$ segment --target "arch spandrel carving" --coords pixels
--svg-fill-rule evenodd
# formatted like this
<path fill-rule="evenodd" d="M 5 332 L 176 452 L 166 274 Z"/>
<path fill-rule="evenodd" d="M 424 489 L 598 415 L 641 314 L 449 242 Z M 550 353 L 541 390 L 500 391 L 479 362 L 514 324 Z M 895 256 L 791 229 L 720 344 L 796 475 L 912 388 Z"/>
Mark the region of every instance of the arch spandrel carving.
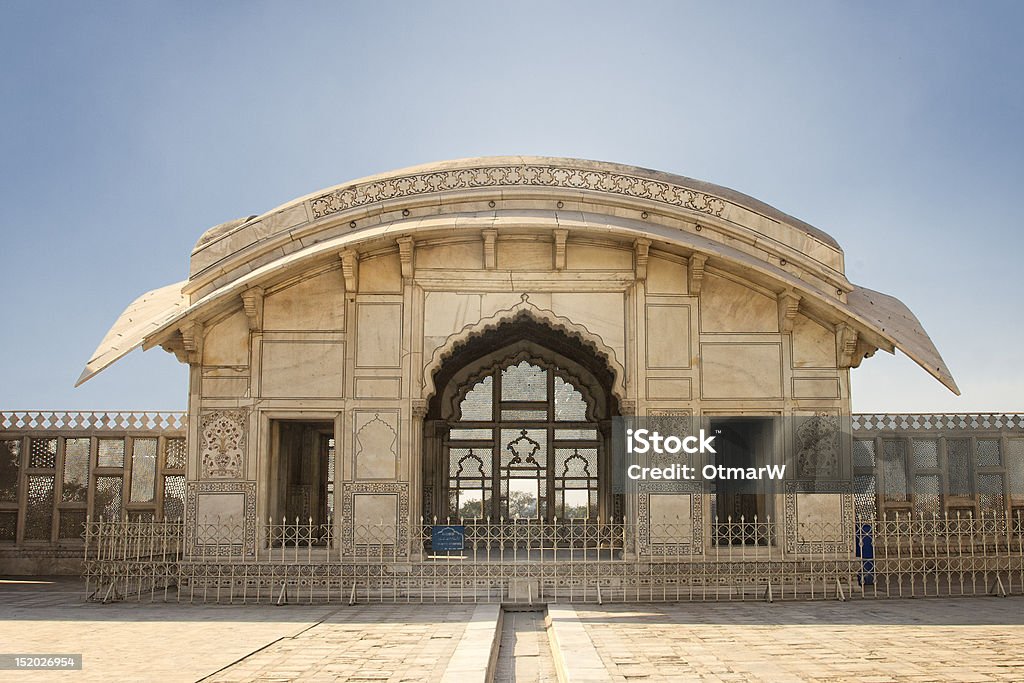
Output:
<path fill-rule="evenodd" d="M 609 390 L 619 402 L 626 401 L 625 371 L 615 352 L 602 338 L 585 327 L 549 310 L 541 308 L 530 302 L 527 295 L 523 295 L 522 301 L 510 308 L 501 310 L 489 317 L 464 327 L 459 331 L 449 336 L 442 345 L 435 350 L 423 370 L 423 385 L 421 397 L 429 401 L 438 392 L 435 383 L 436 372 L 459 350 L 489 332 L 518 321 L 528 320 L 563 334 L 587 347 L 607 364 L 613 379 Z"/>

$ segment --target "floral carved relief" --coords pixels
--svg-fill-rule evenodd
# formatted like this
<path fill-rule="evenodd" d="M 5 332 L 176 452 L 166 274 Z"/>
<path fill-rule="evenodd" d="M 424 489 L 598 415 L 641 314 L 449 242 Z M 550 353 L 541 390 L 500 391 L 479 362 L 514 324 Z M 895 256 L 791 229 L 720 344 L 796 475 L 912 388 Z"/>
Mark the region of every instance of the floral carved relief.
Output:
<path fill-rule="evenodd" d="M 237 410 L 210 411 L 202 416 L 200 424 L 200 441 L 202 474 L 203 478 L 237 479 L 242 477 L 246 440 L 247 418 L 245 411 Z"/>

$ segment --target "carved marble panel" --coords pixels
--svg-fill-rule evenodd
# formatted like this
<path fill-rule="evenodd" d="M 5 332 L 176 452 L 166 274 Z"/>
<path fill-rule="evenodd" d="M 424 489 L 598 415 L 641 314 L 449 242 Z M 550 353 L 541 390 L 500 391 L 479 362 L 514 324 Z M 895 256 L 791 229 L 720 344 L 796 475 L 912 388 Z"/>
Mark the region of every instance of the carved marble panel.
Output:
<path fill-rule="evenodd" d="M 342 485 L 342 552 L 347 555 L 362 554 L 406 558 L 408 554 L 407 540 L 409 532 L 409 484 L 390 482 L 350 482 Z"/>
<path fill-rule="evenodd" d="M 397 411 L 356 411 L 353 415 L 353 455 L 355 478 L 360 480 L 373 479 L 394 479 L 398 476 L 399 456 L 399 415 Z"/>
<path fill-rule="evenodd" d="M 188 482 L 186 498 L 186 537 L 185 546 L 190 554 L 210 556 L 223 555 L 253 555 L 255 551 L 256 531 L 256 482 Z"/>
<path fill-rule="evenodd" d="M 201 476 L 206 479 L 240 479 L 244 470 L 248 423 L 247 411 L 241 410 L 211 410 L 203 413 L 200 420 L 200 464 Z"/>

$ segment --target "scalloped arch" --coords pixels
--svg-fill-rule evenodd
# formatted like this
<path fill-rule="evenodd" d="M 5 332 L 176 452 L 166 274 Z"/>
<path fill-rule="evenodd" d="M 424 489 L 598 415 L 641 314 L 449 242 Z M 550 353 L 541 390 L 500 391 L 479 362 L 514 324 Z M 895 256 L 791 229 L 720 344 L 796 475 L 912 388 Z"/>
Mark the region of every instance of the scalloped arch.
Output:
<path fill-rule="evenodd" d="M 507 309 L 499 310 L 492 316 L 466 326 L 449 336 L 441 346 L 436 349 L 424 369 L 422 399 L 429 401 L 436 394 L 435 374 L 456 351 L 467 343 L 502 325 L 526 318 L 560 332 L 588 347 L 597 355 L 604 360 L 612 374 L 613 381 L 609 391 L 621 403 L 627 400 L 625 389 L 624 370 L 613 349 L 606 344 L 602 338 L 585 327 L 547 309 L 542 309 L 528 300 L 528 295 L 523 294 L 521 302 Z"/>

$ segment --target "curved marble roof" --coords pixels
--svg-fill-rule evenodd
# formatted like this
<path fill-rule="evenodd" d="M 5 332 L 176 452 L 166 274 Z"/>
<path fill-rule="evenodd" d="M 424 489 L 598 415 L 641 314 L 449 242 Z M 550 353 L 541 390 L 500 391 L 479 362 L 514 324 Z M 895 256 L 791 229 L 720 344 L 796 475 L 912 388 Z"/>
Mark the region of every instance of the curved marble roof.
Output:
<path fill-rule="evenodd" d="M 747 195 L 717 185 L 672 174 L 614 163 L 547 157 L 485 157 L 433 163 L 376 175 L 317 191 L 258 215 L 223 223 L 206 231 L 193 248 L 188 281 L 149 292 L 127 308 L 87 365 L 78 383 L 82 383 L 134 347 L 160 344 L 186 319 L 194 319 L 237 300 L 240 292 L 336 255 L 339 249 L 394 239 L 402 234 L 423 235 L 474 229 L 566 228 L 572 232 L 596 231 L 676 246 L 689 253 L 700 253 L 723 265 L 755 273 L 778 291 L 793 290 L 806 304 L 847 322 L 874 345 L 889 351 L 899 348 L 956 394 L 957 386 L 932 342 L 912 313 L 899 300 L 850 283 L 844 275 L 843 250 L 829 234 Z"/>

